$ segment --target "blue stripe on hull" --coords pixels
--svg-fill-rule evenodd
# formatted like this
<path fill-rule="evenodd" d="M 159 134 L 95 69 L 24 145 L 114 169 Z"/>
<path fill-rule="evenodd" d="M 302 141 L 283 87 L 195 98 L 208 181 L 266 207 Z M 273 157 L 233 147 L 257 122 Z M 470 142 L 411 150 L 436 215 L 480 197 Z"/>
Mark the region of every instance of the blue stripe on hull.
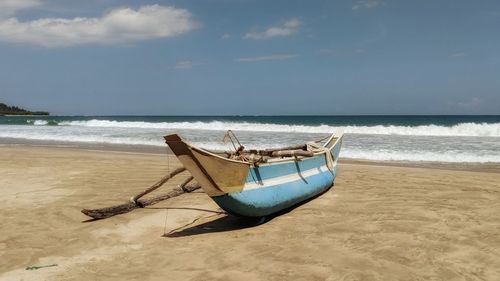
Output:
<path fill-rule="evenodd" d="M 264 165 L 250 169 L 247 177 L 246 182 L 260 182 L 264 180 L 282 176 L 287 175 L 291 173 L 304 171 L 319 167 L 326 163 L 325 155 L 324 154 L 313 157 L 303 159 L 298 162 L 293 162 L 277 163 L 270 165 Z M 330 151 L 334 159 L 337 159 L 339 155 L 341 147 L 341 139 Z"/>
<path fill-rule="evenodd" d="M 288 175 L 295 172 L 299 172 L 312 169 L 324 165 L 326 162 L 324 155 L 319 155 L 314 157 L 302 160 L 298 162 L 294 162 L 278 163 L 270 165 L 264 165 L 250 169 L 247 177 L 246 182 L 259 182 L 268 179 Z"/>
<path fill-rule="evenodd" d="M 336 166 L 334 172 L 328 171 L 307 177 L 303 179 L 277 185 L 239 192 L 230 193 L 212 198 L 218 205 L 226 211 L 233 214 L 243 216 L 256 217 L 265 216 L 282 210 L 297 204 L 321 193 L 330 187 L 333 183 L 336 173 Z"/>

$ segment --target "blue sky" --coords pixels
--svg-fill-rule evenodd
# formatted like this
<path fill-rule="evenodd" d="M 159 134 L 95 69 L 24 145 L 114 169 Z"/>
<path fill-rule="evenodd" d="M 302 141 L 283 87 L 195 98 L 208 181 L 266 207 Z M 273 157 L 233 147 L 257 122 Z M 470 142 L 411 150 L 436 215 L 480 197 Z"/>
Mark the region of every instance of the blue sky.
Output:
<path fill-rule="evenodd" d="M 57 114 L 205 115 L 348 114 L 500 114 L 500 1 L 427 0 L 415 1 L 374 0 L 312 1 L 191 0 L 175 1 L 84 1 L 0 0 L 0 101 Z"/>

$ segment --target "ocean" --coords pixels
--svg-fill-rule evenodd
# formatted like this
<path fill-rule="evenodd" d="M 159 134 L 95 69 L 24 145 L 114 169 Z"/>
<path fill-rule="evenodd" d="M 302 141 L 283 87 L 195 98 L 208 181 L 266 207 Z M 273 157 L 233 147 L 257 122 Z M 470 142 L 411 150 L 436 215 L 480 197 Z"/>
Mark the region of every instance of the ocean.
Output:
<path fill-rule="evenodd" d="M 231 145 L 222 142 L 224 130 L 232 129 L 246 148 L 273 148 L 320 139 L 332 132 L 344 132 L 345 136 L 340 158 L 372 160 L 444 162 L 459 163 L 500 163 L 500 116 L 418 116 L 13 116 L 0 116 L 0 138 L 12 138 L 25 140 L 82 143 L 118 144 L 160 146 L 165 146 L 162 136 L 172 133 L 179 133 L 191 143 L 208 149 L 221 150 L 231 150 Z"/>

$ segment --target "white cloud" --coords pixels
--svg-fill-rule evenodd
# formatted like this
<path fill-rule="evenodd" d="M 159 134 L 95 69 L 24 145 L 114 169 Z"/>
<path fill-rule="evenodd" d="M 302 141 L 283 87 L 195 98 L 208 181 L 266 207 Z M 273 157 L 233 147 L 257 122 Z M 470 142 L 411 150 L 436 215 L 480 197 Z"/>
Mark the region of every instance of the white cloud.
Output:
<path fill-rule="evenodd" d="M 42 4 L 40 0 L 0 0 L 0 18 L 13 15 L 16 12 L 23 9 L 32 8 L 38 6 Z"/>
<path fill-rule="evenodd" d="M 239 62 L 251 62 L 264 61 L 277 60 L 281 60 L 292 59 L 298 57 L 298 55 L 296 54 L 274 54 L 276 55 L 261 56 L 253 57 L 249 57 L 237 58 L 236 61 Z"/>
<path fill-rule="evenodd" d="M 196 28 L 198 24 L 192 20 L 191 15 L 187 10 L 172 7 L 156 5 L 143 6 L 136 10 L 129 8 L 117 8 L 98 18 L 77 17 L 72 19 L 58 18 L 45 18 L 29 21 L 19 21 L 16 17 L 0 20 L 0 41 L 37 45 L 47 47 L 64 47 L 85 44 L 119 44 L 151 39 L 170 37 L 187 32 Z"/>
<path fill-rule="evenodd" d="M 227 39 L 231 38 L 231 34 L 227 33 L 224 33 L 221 37 L 221 39 Z"/>
<path fill-rule="evenodd" d="M 186 60 L 182 60 L 184 61 L 179 61 L 175 64 L 175 68 L 178 69 L 189 69 L 194 67 L 192 66 L 198 65 L 200 64 L 195 63 L 191 62 L 193 61 Z"/>
<path fill-rule="evenodd" d="M 380 0 L 359 0 L 361 1 L 358 1 L 352 6 L 352 10 L 354 10 L 369 9 L 379 7 L 385 5 L 385 2 Z"/>
<path fill-rule="evenodd" d="M 360 55 L 366 53 L 366 50 L 364 49 L 340 49 L 328 48 L 318 49 L 318 53 L 322 55 L 335 56 L 342 56 L 346 57 L 347 56 Z"/>
<path fill-rule="evenodd" d="M 258 40 L 267 39 L 275 37 L 284 37 L 292 35 L 298 32 L 299 28 L 302 24 L 301 20 L 294 18 L 287 21 L 282 24 L 276 26 L 272 26 L 264 30 L 260 31 L 254 31 L 246 33 L 243 38 L 246 39 L 254 39 Z"/>
<path fill-rule="evenodd" d="M 338 50 L 337 49 L 327 48 L 323 48 L 325 49 L 320 49 L 319 48 L 318 53 L 326 55 L 334 55 L 338 54 Z"/>
<path fill-rule="evenodd" d="M 451 107 L 456 108 L 463 110 L 472 110 L 480 108 L 485 104 L 485 102 L 482 98 L 478 97 L 471 97 L 473 98 L 463 100 L 455 101 L 450 101 L 446 104 Z"/>
<path fill-rule="evenodd" d="M 466 53 L 461 52 L 459 53 L 454 53 L 450 54 L 450 57 L 453 58 L 458 58 L 465 57 L 466 55 Z"/>
<path fill-rule="evenodd" d="M 174 67 L 176 69 L 191 69 L 198 66 L 202 66 L 206 64 L 207 63 L 201 62 L 196 62 L 189 60 L 187 60 L 177 61 Z"/>
<path fill-rule="evenodd" d="M 178 69 L 189 69 L 193 67 L 193 63 L 190 61 L 180 61 L 176 63 L 175 68 Z"/>
<path fill-rule="evenodd" d="M 469 100 L 463 101 L 458 102 L 457 105 L 463 108 L 476 108 L 482 105 L 483 101 L 481 98 L 477 97 L 474 97 Z"/>

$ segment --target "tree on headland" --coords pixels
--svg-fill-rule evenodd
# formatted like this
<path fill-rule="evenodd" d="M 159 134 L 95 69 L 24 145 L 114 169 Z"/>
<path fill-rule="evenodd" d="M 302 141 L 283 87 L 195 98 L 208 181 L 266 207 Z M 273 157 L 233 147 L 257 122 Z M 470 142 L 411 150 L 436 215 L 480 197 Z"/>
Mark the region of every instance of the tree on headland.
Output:
<path fill-rule="evenodd" d="M 15 106 L 9 106 L 3 103 L 0 103 L 0 115 L 49 115 L 49 112 L 41 111 L 34 111 L 34 112 Z"/>

